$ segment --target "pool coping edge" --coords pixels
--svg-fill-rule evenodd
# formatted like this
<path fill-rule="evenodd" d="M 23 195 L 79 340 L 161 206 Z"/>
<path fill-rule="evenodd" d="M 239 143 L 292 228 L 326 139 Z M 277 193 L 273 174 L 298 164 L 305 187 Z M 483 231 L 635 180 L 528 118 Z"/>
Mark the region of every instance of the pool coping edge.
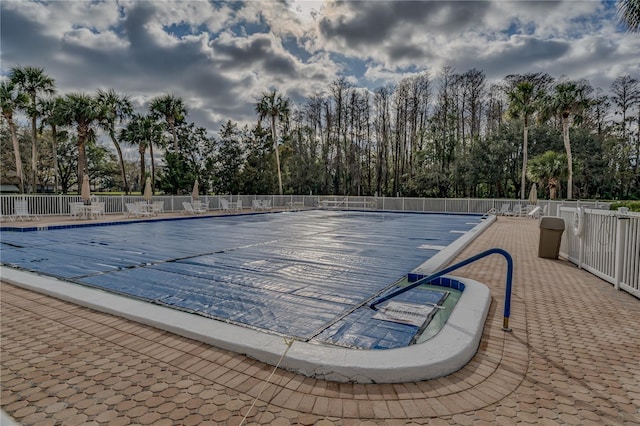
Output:
<path fill-rule="evenodd" d="M 402 348 L 382 350 L 361 350 L 309 343 L 297 340 L 288 349 L 288 343 L 283 337 L 235 325 L 158 305 L 26 271 L 0 266 L 0 280 L 11 284 L 102 312 L 115 315 L 247 356 L 275 366 L 286 351 L 286 356 L 279 362 L 282 368 L 311 377 L 338 382 L 377 383 L 391 383 L 412 382 L 440 377 L 455 372 L 464 366 L 477 351 L 491 300 L 490 290 L 484 284 L 467 278 L 448 276 L 465 284 L 465 290 L 444 327 L 437 335 L 425 342 Z"/>
<path fill-rule="evenodd" d="M 487 228 L 497 220 L 496 215 L 491 215 L 483 219 L 479 218 L 482 221 L 462 235 L 444 249 L 440 251 L 412 271 L 412 273 L 425 275 L 429 275 L 443 269 L 448 264 L 465 248 Z"/>

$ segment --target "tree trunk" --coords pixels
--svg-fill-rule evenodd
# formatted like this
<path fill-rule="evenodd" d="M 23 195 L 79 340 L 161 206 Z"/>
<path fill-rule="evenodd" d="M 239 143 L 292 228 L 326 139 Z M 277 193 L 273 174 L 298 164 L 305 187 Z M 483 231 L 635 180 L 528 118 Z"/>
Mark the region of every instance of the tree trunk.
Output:
<path fill-rule="evenodd" d="M 639 163 L 640 161 L 640 131 L 637 132 L 636 143 L 636 159 L 634 167 L 634 173 L 636 177 L 636 181 L 637 189 L 640 189 L 640 173 L 638 172 L 640 167 Z M 639 127 L 640 125 L 640 108 L 638 108 L 638 116 L 637 121 Z"/>
<path fill-rule="evenodd" d="M 140 192 L 144 191 L 145 181 L 145 156 L 146 146 L 142 143 L 139 148 L 140 160 Z"/>
<path fill-rule="evenodd" d="M 569 118 L 567 114 L 567 116 L 563 115 L 562 123 L 563 139 L 567 157 L 568 174 L 567 193 L 567 200 L 572 198 L 573 179 L 572 157 L 569 134 Z"/>
<path fill-rule="evenodd" d="M 86 143 L 88 132 L 88 128 L 83 125 L 78 125 L 77 129 L 78 139 L 78 173 L 77 171 L 78 179 L 78 193 L 80 193 L 81 186 L 83 181 L 83 178 L 86 167 Z"/>
<path fill-rule="evenodd" d="M 175 127 L 175 123 L 171 122 L 170 125 L 172 133 L 173 141 L 174 145 L 174 149 L 177 154 L 178 151 L 178 143 L 176 131 Z"/>
<path fill-rule="evenodd" d="M 55 125 L 51 125 L 52 135 L 52 154 L 53 158 L 54 178 L 54 193 L 58 195 L 58 178 L 59 173 L 58 168 L 59 170 L 57 155 L 57 129 Z"/>
<path fill-rule="evenodd" d="M 9 126 L 12 140 L 16 165 L 16 173 L 19 179 L 20 192 L 24 194 L 24 177 L 21 157 L 19 143 L 16 132 L 15 124 L 12 119 L 8 119 Z"/>
<path fill-rule="evenodd" d="M 524 120 L 523 141 L 523 160 L 521 182 L 521 200 L 525 200 L 526 194 L 525 196 L 526 188 L 526 174 L 528 158 L 528 121 L 526 116 Z"/>
<path fill-rule="evenodd" d="M 276 117 L 273 115 L 271 116 L 272 120 L 271 127 L 272 133 L 272 137 L 274 145 L 276 160 L 277 171 L 278 175 L 279 193 L 282 197 L 283 193 L 283 190 L 281 172 L 279 153 L 279 149 L 276 136 L 276 130 L 275 125 L 276 121 Z"/>
<path fill-rule="evenodd" d="M 367 190 L 370 195 L 372 191 L 372 154 L 371 156 L 372 151 L 371 147 L 372 143 L 371 134 L 371 127 L 367 122 L 366 126 L 367 149 Z"/>
<path fill-rule="evenodd" d="M 118 142 L 115 137 L 113 130 L 109 130 L 110 137 L 116 149 L 118 155 L 123 182 L 125 193 L 127 195 L 129 195 L 129 188 L 127 180 L 124 161 L 122 151 L 120 146 Z"/>
<path fill-rule="evenodd" d="M 78 194 L 80 191 L 86 166 L 86 157 L 85 140 L 86 138 L 79 135 L 78 138 L 78 172 L 77 170 L 78 180 L 77 184 L 78 186 Z"/>
<path fill-rule="evenodd" d="M 38 158 L 37 145 L 37 136 L 36 129 L 37 125 L 35 116 L 32 117 L 32 188 L 31 193 L 37 193 L 37 162 Z M 35 104 L 33 107 L 35 108 Z"/>
<path fill-rule="evenodd" d="M 152 195 L 155 195 L 155 163 L 153 151 L 153 143 L 149 142 L 150 153 L 151 167 L 151 183 Z"/>

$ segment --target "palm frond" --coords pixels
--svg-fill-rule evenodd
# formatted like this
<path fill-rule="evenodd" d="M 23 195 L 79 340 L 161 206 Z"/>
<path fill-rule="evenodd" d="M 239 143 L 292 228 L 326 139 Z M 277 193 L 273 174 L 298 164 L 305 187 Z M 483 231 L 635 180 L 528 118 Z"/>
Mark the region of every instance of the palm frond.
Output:
<path fill-rule="evenodd" d="M 617 5 L 618 9 L 618 18 L 621 23 L 626 26 L 629 31 L 634 32 L 640 32 L 640 0 L 620 0 Z"/>

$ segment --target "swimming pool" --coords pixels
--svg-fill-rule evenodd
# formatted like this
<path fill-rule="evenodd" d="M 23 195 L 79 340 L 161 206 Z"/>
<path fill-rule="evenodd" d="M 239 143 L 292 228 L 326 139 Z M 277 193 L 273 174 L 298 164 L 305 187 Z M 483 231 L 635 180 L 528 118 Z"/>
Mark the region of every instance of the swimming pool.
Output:
<path fill-rule="evenodd" d="M 279 213 L 192 219 L 23 233 L 2 232 L 2 263 L 8 265 L 129 296 L 242 326 L 250 330 L 275 334 L 314 344 L 332 344 L 349 348 L 374 349 L 402 348 L 413 342 L 419 327 L 374 319 L 365 302 L 395 285 L 398 280 L 479 224 L 479 217 L 464 215 L 443 215 L 392 213 L 306 211 L 294 213 Z M 446 292 L 407 292 L 404 302 L 437 304 Z"/>

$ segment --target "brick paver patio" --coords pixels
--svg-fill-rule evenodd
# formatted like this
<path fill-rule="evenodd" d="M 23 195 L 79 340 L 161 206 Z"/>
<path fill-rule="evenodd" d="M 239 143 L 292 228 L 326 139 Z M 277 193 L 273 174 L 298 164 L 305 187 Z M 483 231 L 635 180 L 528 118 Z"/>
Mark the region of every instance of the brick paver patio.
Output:
<path fill-rule="evenodd" d="M 514 218 L 500 218 L 458 257 L 462 259 L 489 248 L 502 247 L 512 254 L 515 265 L 511 320 L 512 334 L 501 331 L 504 294 L 505 262 L 501 256 L 491 256 L 456 273 L 481 281 L 491 287 L 493 300 L 478 353 L 468 365 L 452 375 L 434 380 L 400 384 L 346 384 L 316 380 L 278 369 L 265 385 L 273 367 L 251 359 L 143 325 L 67 303 L 5 283 L 1 284 L 1 407 L 20 424 L 47 425 L 103 424 L 114 425 L 139 424 L 223 425 L 254 424 L 354 425 L 455 424 L 469 425 L 522 424 L 640 425 L 640 301 L 565 261 L 537 258 L 538 232 L 537 221 Z"/>

